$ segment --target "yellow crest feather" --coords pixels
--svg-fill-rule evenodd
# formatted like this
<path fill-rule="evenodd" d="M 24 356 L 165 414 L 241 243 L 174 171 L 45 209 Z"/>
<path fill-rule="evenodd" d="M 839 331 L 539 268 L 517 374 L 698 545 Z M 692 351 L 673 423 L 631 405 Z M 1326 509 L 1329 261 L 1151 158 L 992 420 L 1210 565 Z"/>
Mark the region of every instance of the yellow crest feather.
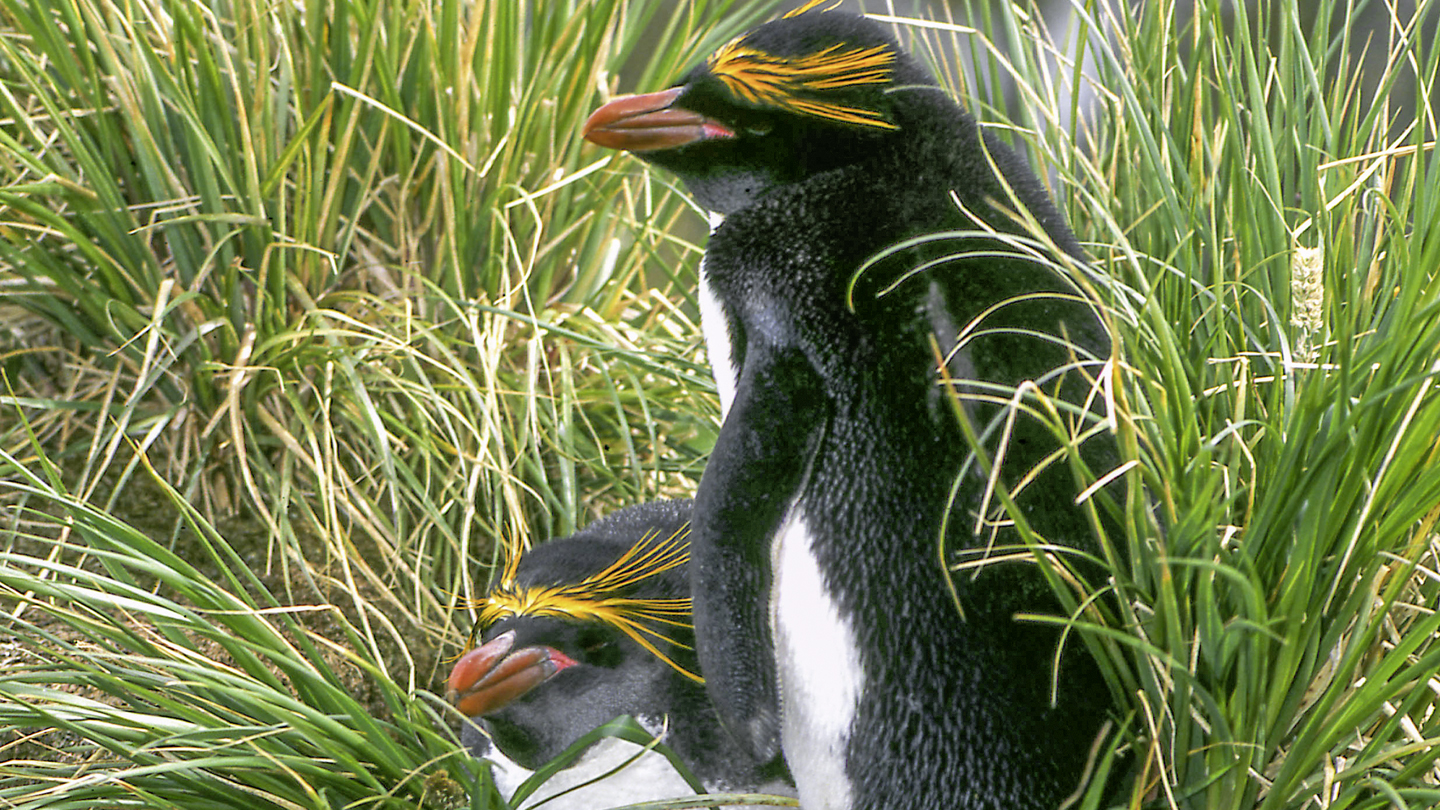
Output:
<path fill-rule="evenodd" d="M 688 523 L 672 535 L 662 538 L 658 531 L 651 530 L 611 565 L 577 583 L 540 586 L 520 586 L 516 581 L 519 553 L 508 553 L 500 580 L 486 597 L 478 601 L 479 619 L 471 634 L 469 646 L 474 646 L 480 630 L 510 616 L 548 616 L 609 624 L 681 674 L 697 682 L 704 679 L 681 666 L 657 647 L 655 641 L 662 641 L 686 649 L 691 649 L 666 635 L 662 627 L 691 628 L 692 602 L 690 598 L 638 598 L 619 595 L 622 589 L 684 564 L 689 560 Z"/>
<path fill-rule="evenodd" d="M 841 4 L 841 0 L 810 0 L 804 5 L 782 15 L 782 19 L 787 19 L 795 17 L 808 12 L 829 1 L 831 4 L 827 11 L 832 10 Z"/>
<path fill-rule="evenodd" d="M 878 111 L 820 100 L 805 95 L 850 87 L 890 83 L 896 55 L 888 46 L 852 47 L 836 44 L 813 53 L 795 57 L 778 57 L 745 45 L 743 36 L 721 47 L 707 60 L 711 73 L 721 80 L 735 96 L 749 103 L 779 108 L 805 115 L 847 123 L 887 129 L 897 129 Z M 793 13 L 804 13 L 808 6 Z"/>

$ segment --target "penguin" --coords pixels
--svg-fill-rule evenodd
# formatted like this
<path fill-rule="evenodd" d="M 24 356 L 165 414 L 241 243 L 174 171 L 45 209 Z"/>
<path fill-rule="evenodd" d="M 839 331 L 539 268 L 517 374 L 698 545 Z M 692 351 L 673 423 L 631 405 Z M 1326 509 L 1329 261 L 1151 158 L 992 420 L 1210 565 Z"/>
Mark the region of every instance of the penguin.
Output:
<path fill-rule="evenodd" d="M 1082 249 L 1043 187 L 1018 155 L 978 125 L 879 23 L 809 4 L 725 43 L 666 90 L 614 99 L 592 113 L 582 134 L 595 145 L 624 150 L 677 176 L 711 217 L 712 230 L 698 273 L 702 327 L 724 418 L 693 503 L 691 568 L 698 659 L 723 726 L 759 760 L 781 748 L 806 810 L 1054 810 L 1083 785 L 1087 755 L 1112 706 L 1109 688 L 1077 640 L 1020 614 L 1065 614 L 1016 524 L 1021 520 L 1089 592 L 1109 575 L 1072 464 L 1098 475 L 1114 467 L 1116 452 L 1096 384 L 1110 355 L 1110 337 L 1094 303 L 1053 266 L 1066 256 L 1081 259 Z M 1060 455 L 1061 438 L 1035 414 L 1051 406 L 1085 439 L 1078 453 Z M 1044 239 L 1029 239 L 1024 217 L 1038 224 Z"/>
<path fill-rule="evenodd" d="M 795 793 L 779 761 L 756 761 L 721 729 L 704 689 L 693 650 L 687 565 L 690 501 L 658 501 L 618 510 L 575 534 L 509 557 L 499 581 L 481 603 L 476 645 L 456 661 L 448 680 L 449 700 L 471 720 L 462 725 L 462 742 L 475 758 L 490 761 L 498 789 L 508 798 L 535 770 L 561 754 L 585 734 L 619 716 L 630 715 L 652 734 L 660 737 L 711 793 Z M 601 738 L 572 765 L 549 779 L 519 806 L 587 810 L 694 794 L 694 790 L 663 755 L 617 738 Z M 620 772 L 585 787 L 575 788 L 622 766 Z"/>

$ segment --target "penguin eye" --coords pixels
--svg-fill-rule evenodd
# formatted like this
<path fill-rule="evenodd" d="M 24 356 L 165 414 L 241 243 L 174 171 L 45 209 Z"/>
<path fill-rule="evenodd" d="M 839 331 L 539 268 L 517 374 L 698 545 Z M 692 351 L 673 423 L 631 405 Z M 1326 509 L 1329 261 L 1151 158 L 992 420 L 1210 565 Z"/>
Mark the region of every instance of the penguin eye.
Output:
<path fill-rule="evenodd" d="M 773 123 L 767 120 L 759 120 L 746 125 L 742 129 L 748 134 L 758 136 L 768 135 L 773 129 Z"/>
<path fill-rule="evenodd" d="M 579 635 L 578 644 L 581 660 L 588 664 L 604 667 L 616 667 L 621 662 L 622 652 L 616 643 L 611 633 L 599 628 L 588 628 Z"/>

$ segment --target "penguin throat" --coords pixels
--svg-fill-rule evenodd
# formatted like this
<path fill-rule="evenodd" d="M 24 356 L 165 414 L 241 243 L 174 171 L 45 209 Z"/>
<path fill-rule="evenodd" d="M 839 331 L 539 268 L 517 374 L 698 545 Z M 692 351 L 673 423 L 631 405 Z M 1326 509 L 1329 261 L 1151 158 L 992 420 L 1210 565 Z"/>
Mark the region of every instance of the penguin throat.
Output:
<path fill-rule="evenodd" d="M 685 173 L 681 176 L 687 188 L 700 206 L 712 212 L 727 215 L 748 207 L 766 194 L 777 184 L 777 180 L 768 170 L 761 168 L 747 168 L 725 167 L 717 171 L 701 173 Z"/>

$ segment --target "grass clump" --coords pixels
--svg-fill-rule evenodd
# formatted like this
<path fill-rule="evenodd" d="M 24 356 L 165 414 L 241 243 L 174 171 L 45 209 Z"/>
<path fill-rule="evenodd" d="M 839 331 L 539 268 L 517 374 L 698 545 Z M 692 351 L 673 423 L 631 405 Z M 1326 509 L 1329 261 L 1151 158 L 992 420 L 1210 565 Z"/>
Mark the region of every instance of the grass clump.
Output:
<path fill-rule="evenodd" d="M 655 82 L 749 23 L 765 5 L 562 2 L 527 8 L 508 2 L 348 2 L 332 4 L 12 0 L 0 4 L 0 300 L 6 328 L 0 348 L 6 634 L 22 669 L 6 671 L 5 799 L 19 806 L 120 802 L 289 807 L 428 802 L 430 777 L 458 779 L 444 708 L 429 699 L 470 622 L 456 606 L 483 590 L 495 539 L 567 533 L 613 505 L 691 487 L 714 431 L 716 406 L 675 269 L 698 249 L 670 233 L 689 210 L 668 187 L 608 170 L 609 159 L 580 149 L 582 118 L 615 88 L 620 73 Z"/>
<path fill-rule="evenodd" d="M 1082 623 L 1129 718 L 1115 739 L 1132 757 L 1127 806 L 1198 808 L 1423 808 L 1440 803 L 1440 614 L 1440 541 L 1433 528 L 1440 513 L 1440 388 L 1440 157 L 1436 157 L 1438 52 L 1429 44 L 1439 10 L 1432 2 L 1382 10 L 1344 3 L 1227 5 L 1075 3 L 1068 31 L 1047 31 L 1039 14 L 1000 13 L 971 42 L 967 81 L 1013 80 L 1023 113 L 1014 133 L 1051 175 L 1097 265 L 1084 277 L 1109 308 L 1119 360 L 1101 384 L 1113 402 L 1125 489 L 1110 505 L 1124 532 L 1108 538 L 1116 603 L 1099 600 Z M 1372 47 L 1386 54 L 1375 73 L 1361 76 L 1354 35 L 1378 16 Z"/>

